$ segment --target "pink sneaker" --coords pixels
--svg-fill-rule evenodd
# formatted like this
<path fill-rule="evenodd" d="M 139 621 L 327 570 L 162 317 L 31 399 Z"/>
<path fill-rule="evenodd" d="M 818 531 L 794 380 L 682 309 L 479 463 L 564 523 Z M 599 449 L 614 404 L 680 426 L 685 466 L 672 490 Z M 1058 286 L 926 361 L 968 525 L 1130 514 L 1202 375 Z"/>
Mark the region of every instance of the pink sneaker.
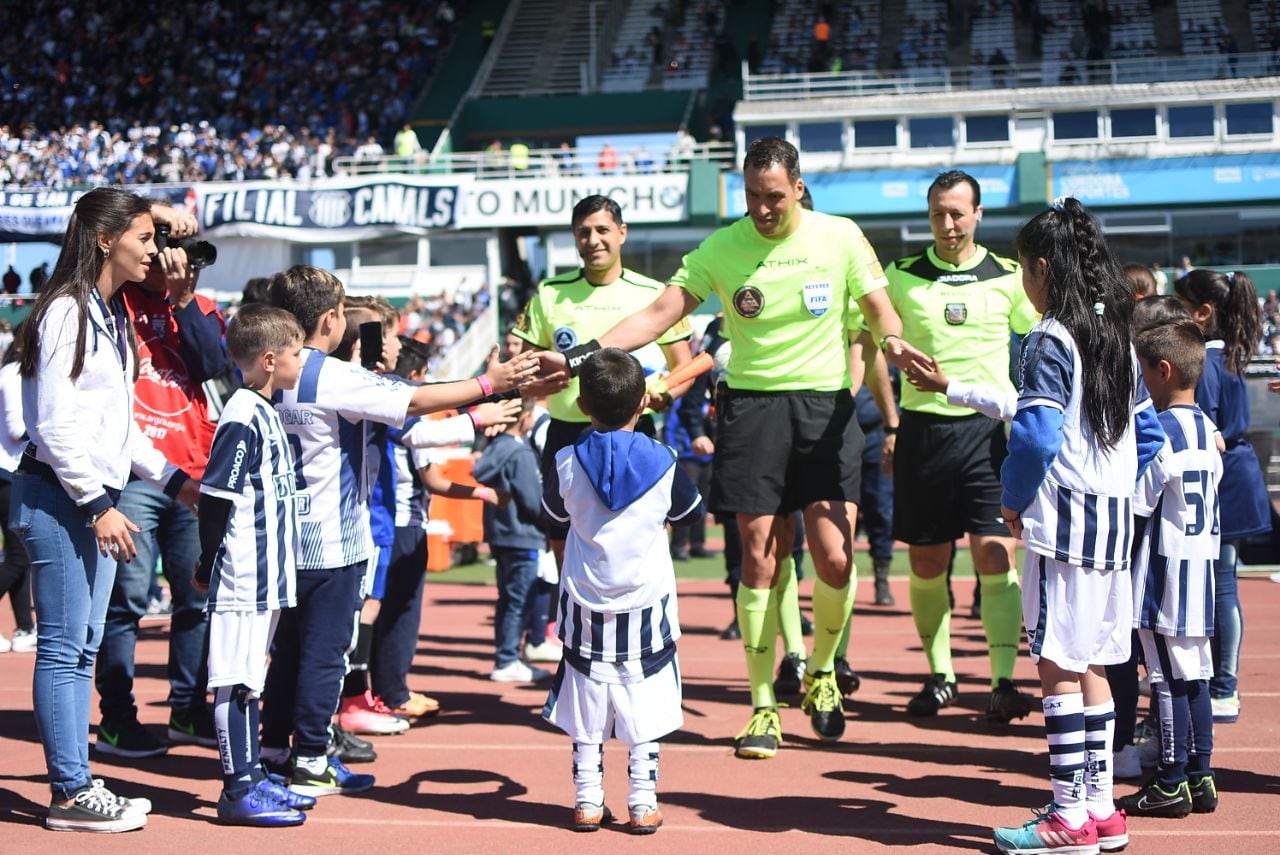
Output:
<path fill-rule="evenodd" d="M 338 723 L 344 729 L 354 733 L 384 735 L 404 733 L 409 727 L 409 722 L 386 711 L 386 707 L 374 701 L 370 693 L 366 692 L 363 696 L 343 698 L 338 712 Z"/>
<path fill-rule="evenodd" d="M 1127 831 L 1127 817 L 1125 811 L 1117 809 L 1109 817 L 1101 818 L 1091 812 L 1089 815 L 1096 827 L 1099 847 L 1102 852 L 1117 852 L 1126 848 L 1129 842 Z"/>
<path fill-rule="evenodd" d="M 1099 851 L 1098 835 L 1094 820 L 1089 817 L 1078 830 L 1071 828 L 1064 823 L 1056 811 L 1056 805 L 1050 805 L 1048 809 L 1020 827 L 996 828 L 994 834 L 994 842 L 1001 851 L 1010 855 L 1046 855 L 1050 853 L 1062 853 L 1066 855 L 1093 855 Z"/>

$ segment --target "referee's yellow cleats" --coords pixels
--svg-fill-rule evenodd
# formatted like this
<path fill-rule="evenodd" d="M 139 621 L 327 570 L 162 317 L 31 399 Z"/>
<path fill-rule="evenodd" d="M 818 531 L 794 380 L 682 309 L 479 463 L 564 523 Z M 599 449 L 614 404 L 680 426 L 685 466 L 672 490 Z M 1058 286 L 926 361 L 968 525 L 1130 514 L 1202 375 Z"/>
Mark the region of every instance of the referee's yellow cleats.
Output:
<path fill-rule="evenodd" d="M 735 752 L 737 757 L 745 759 L 770 759 L 776 755 L 781 739 L 781 730 L 780 717 L 776 707 L 761 707 L 755 709 L 752 717 L 748 724 L 737 736 L 738 744 Z"/>

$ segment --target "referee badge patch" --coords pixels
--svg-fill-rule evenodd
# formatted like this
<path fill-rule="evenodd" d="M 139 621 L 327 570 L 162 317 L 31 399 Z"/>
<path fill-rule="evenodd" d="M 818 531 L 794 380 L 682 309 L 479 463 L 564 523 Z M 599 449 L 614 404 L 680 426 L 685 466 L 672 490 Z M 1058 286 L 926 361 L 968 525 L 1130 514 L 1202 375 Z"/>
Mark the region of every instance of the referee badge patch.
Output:
<path fill-rule="evenodd" d="M 964 303 L 948 303 L 945 307 L 944 316 L 947 323 L 951 325 L 963 325 L 967 320 L 967 305 Z"/>
<path fill-rule="evenodd" d="M 578 345 L 578 339 L 574 330 L 569 327 L 559 327 L 554 330 L 553 335 L 553 342 L 558 352 L 564 352 Z"/>
<path fill-rule="evenodd" d="M 756 318 L 764 308 L 764 295 L 757 287 L 750 285 L 744 285 L 735 292 L 732 299 L 733 306 L 739 315 L 745 318 Z"/>
<path fill-rule="evenodd" d="M 804 284 L 803 289 L 804 306 L 813 317 L 820 317 L 827 312 L 831 304 L 832 287 L 830 282 L 812 282 Z"/>

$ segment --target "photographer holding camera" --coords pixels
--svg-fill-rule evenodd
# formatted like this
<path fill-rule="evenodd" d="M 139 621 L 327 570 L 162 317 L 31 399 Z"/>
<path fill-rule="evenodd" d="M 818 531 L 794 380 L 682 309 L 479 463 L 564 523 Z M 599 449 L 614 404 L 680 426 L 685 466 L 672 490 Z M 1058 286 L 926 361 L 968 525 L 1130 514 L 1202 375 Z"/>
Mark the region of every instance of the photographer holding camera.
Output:
<path fill-rule="evenodd" d="M 97 663 L 96 678 L 102 716 L 95 747 L 98 752 L 133 758 L 161 755 L 168 747 L 139 724 L 133 693 L 135 649 L 140 618 L 145 614 L 157 557 L 161 558 L 172 599 L 168 669 L 171 712 L 168 729 L 169 743 L 216 746 L 206 694 L 207 631 L 204 594 L 191 587 L 191 575 L 200 553 L 197 519 L 185 508 L 145 481 L 134 478 L 125 486 L 117 507 L 142 530 L 133 537 L 138 552 L 132 560 L 119 562 Z M 193 293 L 200 269 L 217 259 L 214 245 L 193 238 L 198 226 L 193 215 L 156 203 L 152 207 L 158 253 L 143 282 L 129 282 L 119 290 L 138 341 L 138 375 L 135 380 L 134 420 L 165 458 L 198 480 L 203 476 L 214 431 L 201 383 L 227 369 L 228 360 L 222 341 L 225 324 L 214 302 Z"/>

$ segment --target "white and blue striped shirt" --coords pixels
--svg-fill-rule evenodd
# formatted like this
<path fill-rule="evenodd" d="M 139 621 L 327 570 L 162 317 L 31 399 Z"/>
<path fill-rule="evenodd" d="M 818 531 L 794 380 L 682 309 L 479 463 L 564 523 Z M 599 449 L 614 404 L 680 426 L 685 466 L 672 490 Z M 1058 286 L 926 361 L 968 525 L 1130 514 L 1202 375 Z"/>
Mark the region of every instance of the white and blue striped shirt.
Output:
<path fill-rule="evenodd" d="M 354 364 L 335 359 L 310 347 L 304 349 L 302 371 L 296 388 L 277 392 L 275 403 L 293 447 L 299 497 L 300 533 L 299 569 L 332 569 L 367 560 L 372 553 L 368 503 L 371 487 L 365 458 L 367 451 L 366 420 L 397 426 L 404 422 L 415 387 L 374 374 Z"/>
<path fill-rule="evenodd" d="M 1168 440 L 1138 484 L 1134 513 L 1146 519 L 1134 560 L 1134 626 L 1173 637 L 1206 637 L 1214 634 L 1214 569 L 1219 557 L 1220 523 L 1218 488 L 1223 463 L 1214 441 L 1215 426 L 1197 406 L 1178 405 L 1159 413 Z"/>
<path fill-rule="evenodd" d="M 208 610 L 219 612 L 276 610 L 296 605 L 296 558 L 298 520 L 294 465 L 289 439 L 271 402 L 256 392 L 242 387 L 233 394 L 224 408 L 212 442 L 209 461 L 201 486 L 201 493 L 230 501 L 233 507 L 222 542 L 213 561 L 208 602 Z"/>
<path fill-rule="evenodd" d="M 1132 415 L 1126 433 L 1114 447 L 1106 448 L 1096 439 L 1083 410 L 1082 362 L 1074 339 L 1058 320 L 1050 318 L 1038 322 L 1023 344 L 1022 384 L 1017 411 L 1045 406 L 1062 412 L 1062 445 L 1022 517 L 1025 544 L 1030 551 L 1076 566 L 1109 570 L 1129 570 L 1133 533 L 1133 493 L 1138 471 L 1138 452 Z M 1131 348 L 1129 364 L 1114 367 L 1132 377 L 1132 414 L 1152 406 Z"/>

